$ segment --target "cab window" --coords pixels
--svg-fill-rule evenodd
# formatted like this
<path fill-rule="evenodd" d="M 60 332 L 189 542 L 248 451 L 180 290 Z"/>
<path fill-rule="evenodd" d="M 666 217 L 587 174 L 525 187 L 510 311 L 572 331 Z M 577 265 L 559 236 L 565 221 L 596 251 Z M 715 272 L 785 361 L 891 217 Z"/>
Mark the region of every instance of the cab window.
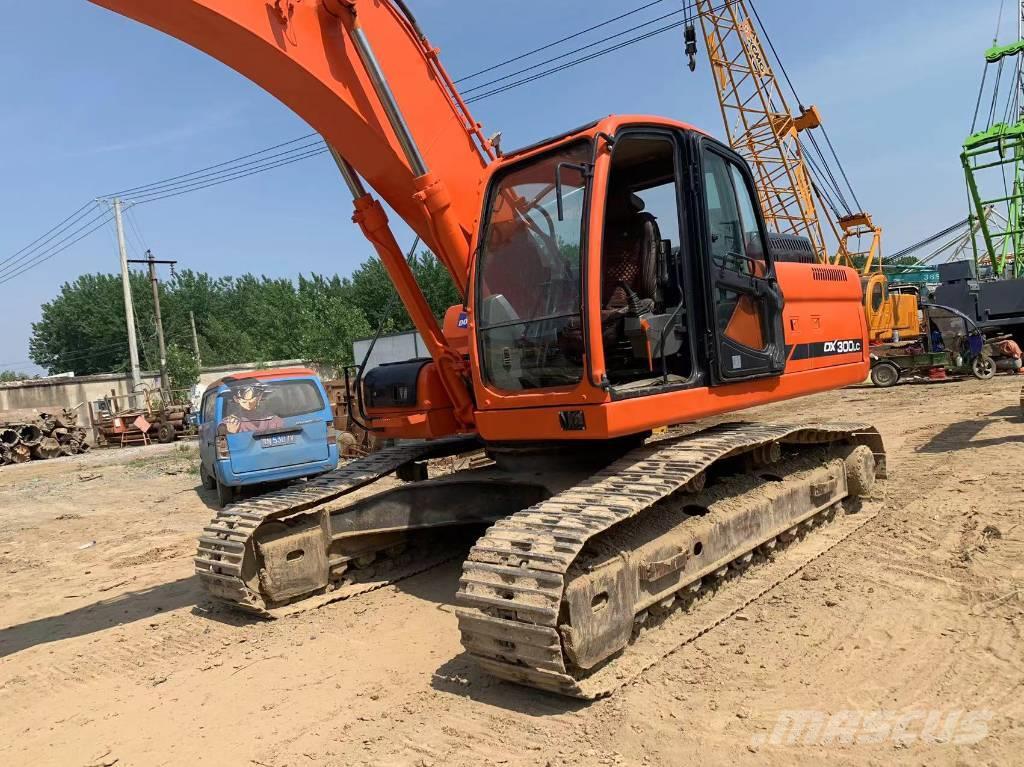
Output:
<path fill-rule="evenodd" d="M 764 276 L 767 270 L 764 245 L 758 225 L 755 212 L 757 203 L 743 175 L 736 165 L 714 152 L 705 152 L 704 158 L 705 172 L 705 183 L 711 259 L 714 264 L 748 275 Z"/>
<path fill-rule="evenodd" d="M 217 399 L 216 392 L 210 391 L 205 394 L 203 400 L 201 408 L 202 419 L 204 423 L 208 423 L 214 421 L 215 417 L 215 407 Z"/>
<path fill-rule="evenodd" d="M 586 205 L 587 180 L 580 168 L 591 159 L 590 143 L 581 142 L 514 165 L 497 176 L 491 185 L 481 243 L 477 290 L 478 331 L 485 380 L 502 390 L 513 391 L 574 385 L 582 379 L 584 347 L 581 308 L 581 255 Z M 561 190 L 561 213 L 559 217 L 556 178 Z"/>

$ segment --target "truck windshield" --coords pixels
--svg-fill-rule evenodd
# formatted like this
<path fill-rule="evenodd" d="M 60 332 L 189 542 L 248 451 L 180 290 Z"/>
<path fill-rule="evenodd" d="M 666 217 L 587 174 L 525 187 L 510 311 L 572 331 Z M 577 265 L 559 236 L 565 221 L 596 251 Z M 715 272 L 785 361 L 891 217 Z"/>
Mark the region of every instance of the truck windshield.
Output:
<path fill-rule="evenodd" d="M 583 368 L 583 342 L 581 292 L 581 243 L 583 239 L 586 180 L 578 168 L 561 167 L 563 217 L 558 220 L 556 198 L 556 169 L 560 163 L 584 164 L 590 161 L 590 142 L 581 142 L 518 165 L 496 177 L 492 183 L 479 257 L 477 292 L 477 323 L 484 379 L 500 389 L 509 391 L 574 385 L 581 379 Z"/>
<path fill-rule="evenodd" d="M 247 379 L 231 383 L 227 392 L 223 393 L 222 421 L 227 427 L 228 433 L 262 431 L 279 428 L 285 425 L 285 419 L 318 412 L 325 408 L 324 401 L 315 382 L 309 379 L 260 381 L 256 379 Z"/>

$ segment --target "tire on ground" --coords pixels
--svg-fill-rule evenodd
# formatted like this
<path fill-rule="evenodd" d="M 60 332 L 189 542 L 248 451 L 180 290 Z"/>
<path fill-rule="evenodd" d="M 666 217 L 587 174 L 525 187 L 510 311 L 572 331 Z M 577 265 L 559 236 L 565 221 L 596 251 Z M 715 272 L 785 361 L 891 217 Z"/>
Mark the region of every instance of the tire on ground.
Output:
<path fill-rule="evenodd" d="M 176 439 L 176 433 L 174 427 L 171 423 L 165 421 L 158 424 L 156 431 L 156 438 L 159 443 L 164 444 L 170 443 Z"/>
<path fill-rule="evenodd" d="M 205 465 L 201 461 L 200 466 L 200 477 L 203 487 L 208 490 L 212 490 L 216 489 L 217 483 L 214 477 L 211 476 L 207 471 Z"/>
<path fill-rule="evenodd" d="M 230 486 L 225 485 L 217 478 L 215 478 L 215 488 L 216 490 L 218 503 L 222 509 L 233 501 L 235 496 L 235 488 Z"/>
<path fill-rule="evenodd" d="M 894 385 L 899 381 L 900 373 L 898 368 L 890 362 L 882 361 L 875 365 L 871 369 L 870 378 L 873 385 L 880 388 L 887 388 Z"/>
<path fill-rule="evenodd" d="M 996 371 L 996 363 L 992 358 L 983 354 L 974 358 L 971 364 L 971 370 L 973 375 L 980 380 L 988 380 L 992 378 Z"/>

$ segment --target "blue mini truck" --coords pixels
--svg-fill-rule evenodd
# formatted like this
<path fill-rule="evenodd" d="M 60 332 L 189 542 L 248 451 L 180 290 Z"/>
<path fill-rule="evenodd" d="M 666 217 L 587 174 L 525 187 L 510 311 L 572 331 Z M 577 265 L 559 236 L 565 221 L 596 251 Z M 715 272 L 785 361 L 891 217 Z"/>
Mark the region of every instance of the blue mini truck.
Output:
<path fill-rule="evenodd" d="M 226 377 L 209 385 L 203 395 L 199 412 L 200 472 L 204 488 L 217 490 L 218 503 L 222 506 L 232 501 L 237 488 L 313 476 L 337 468 L 339 456 L 331 409 L 324 386 L 315 372 L 305 368 L 284 368 L 247 372 Z"/>

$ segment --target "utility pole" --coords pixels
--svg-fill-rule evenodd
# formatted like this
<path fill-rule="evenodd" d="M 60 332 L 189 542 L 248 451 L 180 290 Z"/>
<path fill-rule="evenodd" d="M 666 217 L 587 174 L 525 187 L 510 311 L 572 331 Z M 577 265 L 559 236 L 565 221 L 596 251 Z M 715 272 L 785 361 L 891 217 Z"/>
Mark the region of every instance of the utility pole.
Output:
<path fill-rule="evenodd" d="M 119 253 L 127 328 L 133 392 L 138 390 L 141 380 L 137 340 L 131 288 L 126 247 L 121 212 L 121 202 L 120 198 L 114 198 L 112 202 Z"/>
<path fill-rule="evenodd" d="M 189 314 L 190 319 L 194 354 L 197 366 L 201 369 L 202 366 L 194 314 L 190 309 Z"/>
<path fill-rule="evenodd" d="M 170 389 L 167 371 L 165 342 L 159 298 L 158 278 L 155 267 L 159 264 L 167 264 L 173 266 L 178 262 L 171 260 L 156 260 L 150 250 L 146 250 L 146 259 L 129 259 L 127 263 L 143 263 L 148 265 L 153 294 L 155 319 L 159 346 L 161 386 L 161 394 L 164 402 L 170 402 Z"/>

